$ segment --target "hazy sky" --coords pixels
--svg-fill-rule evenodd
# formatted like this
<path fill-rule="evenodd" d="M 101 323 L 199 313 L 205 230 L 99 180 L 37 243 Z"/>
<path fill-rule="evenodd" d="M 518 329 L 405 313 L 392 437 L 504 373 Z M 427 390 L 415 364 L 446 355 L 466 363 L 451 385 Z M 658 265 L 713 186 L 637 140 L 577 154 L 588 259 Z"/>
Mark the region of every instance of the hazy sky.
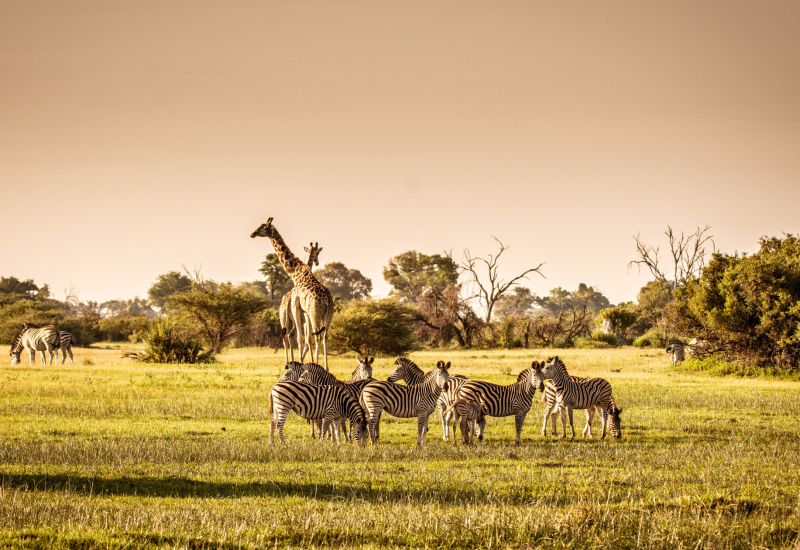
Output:
<path fill-rule="evenodd" d="M 312 240 L 323 246 L 320 262 L 341 261 L 372 278 L 376 295 L 389 292 L 380 272 L 390 257 L 407 250 L 493 253 L 493 234 L 509 246 L 501 272 L 511 276 L 543 261 L 545 278 L 525 283 L 541 295 L 556 286 L 572 289 L 582 282 L 599 287 L 614 302 L 632 299 L 650 277 L 626 269 L 635 252 L 632 235 L 640 232 L 645 242 L 663 242 L 667 224 L 686 231 L 710 223 L 719 250 L 755 251 L 758 237 L 800 231 L 800 2 L 310 2 L 82 2 L 0 1 L 0 183 L 6 203 L 0 222 L 0 274 L 49 283 L 57 296 L 73 284 L 83 300 L 142 297 L 159 273 L 202 264 L 205 277 L 222 280 L 253 280 L 270 243 L 248 235 L 269 216 L 297 255 Z"/>

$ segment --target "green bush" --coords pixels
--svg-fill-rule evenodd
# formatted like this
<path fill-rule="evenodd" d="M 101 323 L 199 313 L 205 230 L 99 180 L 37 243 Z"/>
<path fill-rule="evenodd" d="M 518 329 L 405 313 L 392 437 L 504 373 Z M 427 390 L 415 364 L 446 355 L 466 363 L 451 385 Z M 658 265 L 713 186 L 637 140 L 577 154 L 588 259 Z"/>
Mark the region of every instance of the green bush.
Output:
<path fill-rule="evenodd" d="M 393 299 L 383 299 L 381 300 L 351 300 L 341 312 L 334 316 L 329 335 L 329 348 L 341 352 L 354 351 L 360 355 L 402 355 L 414 349 L 416 343 L 411 326 L 412 310 Z"/>
<path fill-rule="evenodd" d="M 233 341 L 233 347 L 269 347 L 276 348 L 281 346 L 281 329 L 279 316 L 279 312 L 273 309 L 269 309 L 254 315 L 250 325 L 240 330 L 236 335 Z M 296 334 L 292 333 L 292 340 L 296 343 Z"/>
<path fill-rule="evenodd" d="M 573 340 L 574 347 L 581 349 L 606 349 L 614 347 L 607 342 L 602 340 L 596 340 L 591 337 L 581 337 Z"/>
<path fill-rule="evenodd" d="M 112 317 L 99 320 L 97 330 L 98 340 L 116 342 L 129 341 L 138 342 L 151 327 L 153 321 L 144 316 L 135 316 L 131 317 Z"/>
<path fill-rule="evenodd" d="M 182 334 L 174 325 L 167 320 L 162 319 L 153 323 L 151 327 L 145 334 L 143 340 L 144 348 L 139 351 L 126 353 L 122 356 L 146 363 L 187 363 L 191 364 L 204 363 L 210 363 L 215 361 L 215 354 L 206 351 L 201 341 L 190 336 Z"/>
<path fill-rule="evenodd" d="M 632 346 L 640 348 L 653 347 L 652 341 L 649 337 L 645 336 L 641 336 L 632 342 Z"/>
<path fill-rule="evenodd" d="M 60 328 L 66 317 L 63 312 L 43 303 L 29 300 L 21 300 L 0 309 L 0 344 L 11 344 L 21 331 L 24 323 L 30 323 L 39 326 L 54 325 Z"/>
<path fill-rule="evenodd" d="M 591 336 L 592 340 L 599 342 L 605 342 L 610 346 L 615 347 L 619 344 L 617 339 L 615 335 L 610 333 L 606 333 L 601 331 L 594 331 Z"/>

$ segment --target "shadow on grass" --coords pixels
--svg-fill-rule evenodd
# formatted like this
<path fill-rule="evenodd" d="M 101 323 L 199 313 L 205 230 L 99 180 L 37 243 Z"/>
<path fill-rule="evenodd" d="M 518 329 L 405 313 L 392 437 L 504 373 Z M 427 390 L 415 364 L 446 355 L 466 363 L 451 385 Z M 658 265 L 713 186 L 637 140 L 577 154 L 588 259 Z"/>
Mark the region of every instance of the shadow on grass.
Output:
<path fill-rule="evenodd" d="M 435 487 L 421 486 L 391 488 L 374 486 L 370 481 L 338 484 L 324 483 L 302 483 L 289 481 L 267 482 L 216 482 L 202 481 L 181 477 L 129 477 L 109 478 L 65 475 L 61 474 L 45 475 L 14 474 L 1 476 L 0 483 L 7 491 L 67 491 L 78 495 L 189 498 L 211 498 L 278 497 L 297 496 L 311 499 L 330 500 L 353 499 L 376 503 L 383 503 L 404 501 L 454 503 L 484 501 L 491 496 L 487 492 L 472 486 Z M 512 501 L 529 500 L 531 495 L 523 486 L 504 493 L 503 500 Z"/>

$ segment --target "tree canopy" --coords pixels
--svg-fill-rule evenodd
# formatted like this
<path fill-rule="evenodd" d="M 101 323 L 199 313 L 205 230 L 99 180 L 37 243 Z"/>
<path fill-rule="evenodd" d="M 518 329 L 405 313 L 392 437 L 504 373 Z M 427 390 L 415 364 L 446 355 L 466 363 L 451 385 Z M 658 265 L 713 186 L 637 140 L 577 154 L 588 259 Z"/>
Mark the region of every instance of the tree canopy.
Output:
<path fill-rule="evenodd" d="M 393 287 L 391 294 L 404 302 L 418 303 L 427 289 L 436 289 L 442 292 L 448 287 L 456 284 L 458 277 L 458 265 L 448 256 L 439 254 L 427 255 L 411 250 L 391 258 L 388 264 L 383 270 L 383 279 Z"/>
<path fill-rule="evenodd" d="M 411 324 L 412 309 L 394 299 L 371 300 L 352 300 L 332 321 L 329 346 L 342 352 L 354 351 L 360 355 L 402 355 L 414 348 L 414 339 Z"/>
<path fill-rule="evenodd" d="M 168 298 L 176 294 L 189 291 L 191 288 L 191 280 L 188 276 L 176 271 L 170 271 L 165 274 L 159 275 L 154 283 L 148 291 L 148 296 L 151 303 L 165 312 L 168 307 Z"/>
<path fill-rule="evenodd" d="M 277 296 L 281 296 L 287 292 L 292 288 L 293 284 L 291 279 L 280 262 L 278 255 L 274 253 L 267 254 L 259 270 L 266 277 L 266 289 L 272 304 L 274 304 Z"/>
<path fill-rule="evenodd" d="M 363 300 L 368 299 L 372 290 L 372 284 L 371 280 L 363 275 L 359 270 L 347 268 L 342 262 L 331 262 L 326 264 L 323 268 L 315 272 L 314 275 L 319 282 L 328 288 L 333 297 L 339 296 L 344 301 L 355 299 Z"/>
<path fill-rule="evenodd" d="M 524 316 L 530 313 L 535 303 L 536 297 L 529 288 L 518 286 L 503 295 L 497 301 L 494 310 L 495 315 L 500 319 L 516 316 Z"/>

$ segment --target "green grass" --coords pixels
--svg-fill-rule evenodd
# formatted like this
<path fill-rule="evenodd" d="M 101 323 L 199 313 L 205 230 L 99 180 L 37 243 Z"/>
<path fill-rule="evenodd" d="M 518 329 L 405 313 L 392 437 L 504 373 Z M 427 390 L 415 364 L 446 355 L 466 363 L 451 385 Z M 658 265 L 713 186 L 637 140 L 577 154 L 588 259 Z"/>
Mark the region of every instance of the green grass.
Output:
<path fill-rule="evenodd" d="M 221 365 L 140 365 L 120 358 L 120 350 L 77 348 L 74 366 L 2 365 L 0 375 L 0 548 L 231 548 L 355 546 L 372 547 L 800 548 L 800 479 L 798 475 L 800 398 L 797 381 L 768 378 L 715 377 L 670 368 L 666 354 L 657 350 L 621 349 L 549 351 L 559 354 L 573 374 L 608 378 L 623 412 L 623 439 L 564 441 L 541 436 L 542 408 L 538 393 L 524 429 L 522 446 L 514 447 L 513 418 L 489 419 L 485 443 L 471 448 L 442 441 L 438 413 L 433 414 L 426 448 L 417 449 L 415 421 L 383 416 L 380 445 L 363 448 L 320 443 L 308 437 L 306 423 L 293 415 L 287 424 L 288 445 L 268 445 L 268 390 L 282 372 L 282 357 L 261 349 L 232 350 L 221 356 Z M 548 353 L 525 351 L 418 352 L 411 357 L 427 371 L 439 358 L 453 361 L 452 372 L 498 383 L 511 383 L 520 370 Z M 356 366 L 353 357 L 335 357 L 332 371 L 343 378 Z M 385 378 L 392 367 L 390 358 L 375 361 L 375 377 Z M 579 437 L 584 421 L 581 412 L 574 418 Z"/>

